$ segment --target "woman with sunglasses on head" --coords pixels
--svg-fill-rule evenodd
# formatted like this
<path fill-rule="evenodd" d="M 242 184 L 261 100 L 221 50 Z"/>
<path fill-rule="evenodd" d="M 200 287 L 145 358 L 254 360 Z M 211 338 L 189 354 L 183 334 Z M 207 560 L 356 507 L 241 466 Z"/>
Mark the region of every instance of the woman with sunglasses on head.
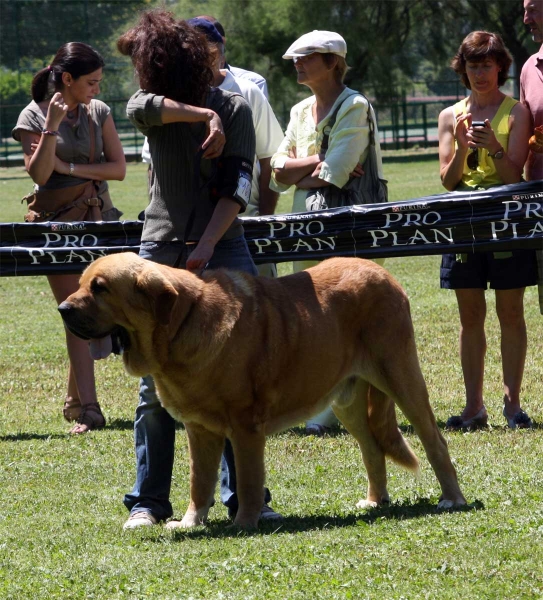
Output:
<path fill-rule="evenodd" d="M 499 87 L 505 83 L 512 60 L 499 35 L 482 31 L 469 33 L 450 64 L 472 94 L 463 100 L 441 112 L 438 125 L 440 172 L 442 183 L 447 190 L 478 190 L 500 185 L 520 182 L 528 151 L 530 118 L 527 109 L 520 103 L 502 92 Z M 501 348 L 504 390 L 503 414 L 510 429 L 531 427 L 531 420 L 520 406 L 520 392 L 526 354 L 527 340 L 523 303 L 525 287 L 536 284 L 536 269 L 535 252 L 527 250 L 515 250 L 508 252 L 485 252 L 443 255 L 441 267 L 441 288 L 455 290 L 460 314 L 460 354 L 466 393 L 466 405 L 461 415 L 451 417 L 446 424 L 451 429 L 486 427 L 488 418 L 483 399 L 483 382 L 486 341 L 484 326 L 486 313 L 485 290 L 489 281 L 496 294 L 496 308 L 501 330 Z"/>

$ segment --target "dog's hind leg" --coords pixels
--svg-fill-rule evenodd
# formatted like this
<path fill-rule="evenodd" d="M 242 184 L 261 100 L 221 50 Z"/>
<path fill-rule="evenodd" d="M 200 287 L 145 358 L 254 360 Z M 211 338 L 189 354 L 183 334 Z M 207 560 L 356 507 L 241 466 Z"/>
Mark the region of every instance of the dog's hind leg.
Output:
<path fill-rule="evenodd" d="M 264 500 L 264 484 L 265 474 L 264 461 L 265 435 L 261 432 L 249 432 L 245 430 L 236 430 L 229 435 L 233 447 L 236 472 L 238 503 L 238 510 L 234 521 L 235 525 L 245 529 L 252 529 L 257 527 Z"/>
<path fill-rule="evenodd" d="M 184 529 L 204 524 L 213 501 L 221 455 L 224 447 L 225 438 L 209 431 L 197 424 L 186 424 L 186 430 L 188 439 L 190 455 L 190 504 L 180 524 Z"/>
<path fill-rule="evenodd" d="M 390 501 L 387 489 L 387 478 L 385 454 L 371 430 L 368 419 L 369 383 L 361 379 L 352 379 L 346 384 L 332 404 L 332 409 L 338 418 L 349 432 L 357 441 L 361 450 L 364 464 L 367 472 L 368 480 L 367 496 L 365 500 L 360 500 L 357 504 L 358 508 L 374 507 Z"/>
<path fill-rule="evenodd" d="M 394 400 L 414 428 L 422 443 L 430 463 L 441 485 L 442 493 L 438 508 L 449 508 L 456 505 L 465 505 L 466 501 L 458 485 L 457 475 L 449 454 L 447 444 L 438 427 L 430 404 L 427 388 L 418 361 L 413 341 L 413 349 L 409 352 L 398 354 L 393 361 L 388 360 L 381 363 L 382 375 L 379 387 Z"/>

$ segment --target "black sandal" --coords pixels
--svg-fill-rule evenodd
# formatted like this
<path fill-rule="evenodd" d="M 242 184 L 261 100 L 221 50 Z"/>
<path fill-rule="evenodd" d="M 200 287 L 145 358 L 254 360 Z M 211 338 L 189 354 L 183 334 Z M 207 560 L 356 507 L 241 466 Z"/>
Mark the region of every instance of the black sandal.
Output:
<path fill-rule="evenodd" d="M 486 428 L 488 424 L 488 417 L 486 407 L 484 407 L 474 416 L 468 419 L 464 419 L 460 416 L 451 416 L 446 423 L 446 428 L 453 431 L 466 430 L 474 430 Z"/>
<path fill-rule="evenodd" d="M 87 426 L 89 430 L 103 428 L 107 422 L 101 411 L 100 405 L 96 402 L 82 405 L 80 414 L 77 420 L 77 423 Z"/>

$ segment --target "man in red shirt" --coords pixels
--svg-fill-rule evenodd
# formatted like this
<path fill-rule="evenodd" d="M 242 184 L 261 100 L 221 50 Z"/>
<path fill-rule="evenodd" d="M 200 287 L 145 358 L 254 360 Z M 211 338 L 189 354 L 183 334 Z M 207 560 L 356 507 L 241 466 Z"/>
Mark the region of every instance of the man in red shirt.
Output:
<path fill-rule="evenodd" d="M 522 70 L 520 78 L 520 92 L 521 100 L 527 107 L 531 113 L 533 127 L 543 126 L 543 0 L 524 0 L 524 24 L 528 26 L 534 42 L 542 44 L 538 52 L 532 55 L 526 62 Z M 527 180 L 543 180 L 543 152 L 537 152 L 531 149 L 526 163 L 525 174 Z M 538 251 L 539 285 L 539 301 L 541 314 L 543 314 L 543 251 Z"/>

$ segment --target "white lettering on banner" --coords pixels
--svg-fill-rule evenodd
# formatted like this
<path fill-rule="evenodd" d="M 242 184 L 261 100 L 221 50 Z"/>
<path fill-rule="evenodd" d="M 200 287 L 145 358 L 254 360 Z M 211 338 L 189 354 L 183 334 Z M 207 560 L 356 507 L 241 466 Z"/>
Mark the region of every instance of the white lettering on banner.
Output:
<path fill-rule="evenodd" d="M 435 211 L 430 211 L 422 216 L 420 213 L 407 213 L 403 214 L 398 212 L 385 213 L 386 218 L 384 228 L 389 228 L 393 224 L 397 225 L 403 221 L 401 226 L 406 227 L 412 225 L 419 227 L 424 226 L 434 225 L 441 220 L 441 215 Z"/>
<path fill-rule="evenodd" d="M 336 246 L 335 238 L 333 235 L 326 238 L 319 238 L 297 239 L 290 249 L 284 249 L 280 240 L 271 240 L 264 238 L 249 240 L 249 244 L 254 243 L 257 248 L 256 254 L 266 254 L 264 249 L 274 244 L 276 249 L 275 252 L 279 254 L 289 252 L 316 252 L 320 251 L 325 247 L 334 250 Z"/>
<path fill-rule="evenodd" d="M 529 219 L 532 213 L 534 218 L 543 218 L 543 203 L 535 202 L 528 202 L 524 204 L 522 202 L 515 200 L 510 201 L 504 201 L 503 203 L 505 206 L 504 220 L 509 220 L 510 213 L 524 212 L 523 218 Z M 520 215 L 516 215 L 517 219 Z"/>
<path fill-rule="evenodd" d="M 256 254 L 264 254 L 263 249 L 272 245 L 272 243 L 275 244 L 277 253 L 281 253 L 284 252 L 279 241 L 275 240 L 270 240 L 266 238 L 256 239 L 250 241 L 255 244 L 258 250 Z"/>
<path fill-rule="evenodd" d="M 51 223 L 51 231 L 57 231 L 78 230 L 85 230 L 87 226 L 83 223 Z"/>
<path fill-rule="evenodd" d="M 288 237 L 294 237 L 306 235 L 313 236 L 322 233 L 325 229 L 324 223 L 319 220 L 313 220 L 308 222 L 292 222 L 288 223 Z M 270 230 L 269 237 L 273 238 L 277 236 L 275 234 L 287 228 L 287 223 L 275 222 L 270 222 L 269 224 Z"/>
<path fill-rule="evenodd" d="M 67 253 L 55 251 L 38 249 L 29 249 L 28 253 L 32 259 L 31 265 L 50 264 L 61 264 L 84 263 L 90 263 L 99 258 L 107 255 L 107 251 L 105 250 L 96 251 L 84 250 L 75 251 L 71 250 Z"/>
<path fill-rule="evenodd" d="M 91 234 L 85 234 L 80 237 L 77 235 L 70 234 L 66 235 L 61 235 L 57 233 L 44 233 L 43 235 L 46 241 L 43 247 L 47 248 L 51 246 L 58 247 L 79 247 L 94 246 L 98 245 L 98 236 Z"/>
<path fill-rule="evenodd" d="M 389 232 L 381 230 L 368 230 L 373 239 L 371 247 L 392 246 L 403 246 L 414 245 L 421 241 L 424 245 L 431 244 L 441 244 L 443 240 L 450 244 L 454 243 L 452 228 L 446 228 L 448 235 L 443 231 L 438 229 L 431 229 L 425 234 L 433 233 L 434 239 L 433 241 L 429 240 L 422 232 L 416 231 L 414 235 L 410 237 L 406 243 L 399 243 L 397 232 L 393 231 Z M 390 237 L 392 238 L 392 244 L 380 244 L 379 241 Z M 440 236 L 442 240 L 439 239 Z"/>
<path fill-rule="evenodd" d="M 490 223 L 491 227 L 492 239 L 496 241 L 499 240 L 498 234 L 508 230 L 510 228 L 512 232 L 512 237 L 510 232 L 504 237 L 513 239 L 517 239 L 517 227 L 518 223 L 508 223 L 505 219 L 500 221 Z M 498 225 L 500 226 L 498 229 Z"/>
<path fill-rule="evenodd" d="M 537 234 L 543 234 L 543 223 L 540 221 L 535 224 L 535 226 L 529 231 L 530 235 L 527 237 L 533 237 Z"/>

